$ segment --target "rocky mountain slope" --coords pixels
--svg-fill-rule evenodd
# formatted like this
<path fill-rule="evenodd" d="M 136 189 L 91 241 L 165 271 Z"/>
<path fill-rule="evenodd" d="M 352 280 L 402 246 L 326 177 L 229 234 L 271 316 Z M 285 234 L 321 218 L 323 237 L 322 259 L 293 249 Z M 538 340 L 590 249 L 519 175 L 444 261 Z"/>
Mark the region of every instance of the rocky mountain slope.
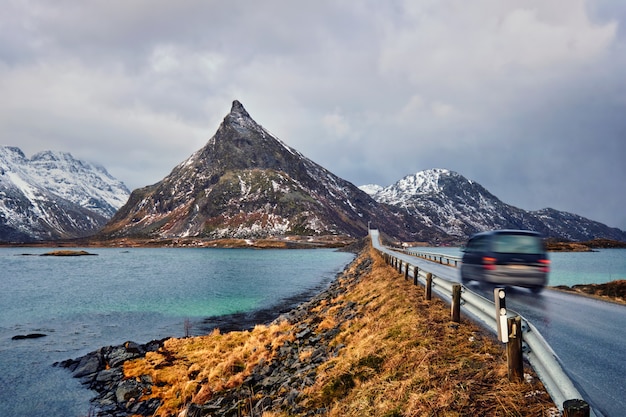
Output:
<path fill-rule="evenodd" d="M 73 158 L 69 153 L 46 151 L 35 154 L 32 158 L 28 159 L 18 147 L 0 147 L 0 242 L 23 242 L 88 236 L 100 229 L 126 201 L 130 193 L 124 184 L 114 178 L 102 167 Z"/>
<path fill-rule="evenodd" d="M 415 217 L 425 224 L 462 241 L 474 233 L 492 229 L 526 229 L 538 231 L 547 237 L 579 241 L 603 238 L 626 241 L 626 232 L 602 224 L 577 215 L 548 208 L 537 211 L 526 211 L 504 203 L 479 184 L 466 178 L 455 172 L 443 169 L 431 169 L 407 176 L 390 186 L 384 188 L 377 185 L 368 185 L 360 187 L 371 195 L 376 201 L 407 210 L 411 216 Z"/>
<path fill-rule="evenodd" d="M 352 184 L 338 177 L 285 144 L 253 120 L 240 102 L 234 101 L 231 110 L 207 144 L 173 169 L 170 174 L 158 183 L 133 191 L 127 204 L 121 208 L 100 233 L 100 238 L 165 238 L 186 237 L 221 238 L 256 238 L 289 235 L 334 235 L 365 236 L 369 221 L 394 237 L 406 240 L 432 240 L 443 234 L 437 229 L 418 222 L 401 209 L 376 202 L 367 194 Z"/>

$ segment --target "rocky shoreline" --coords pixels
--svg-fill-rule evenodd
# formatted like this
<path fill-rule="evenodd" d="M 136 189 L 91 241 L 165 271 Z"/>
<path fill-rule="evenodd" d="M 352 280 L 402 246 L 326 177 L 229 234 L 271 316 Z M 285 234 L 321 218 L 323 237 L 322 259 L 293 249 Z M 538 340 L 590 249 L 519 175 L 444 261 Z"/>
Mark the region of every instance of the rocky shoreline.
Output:
<path fill-rule="evenodd" d="M 80 379 L 81 383 L 98 394 L 92 401 L 96 414 L 89 414 L 100 416 L 127 416 L 135 414 L 150 415 L 158 408 L 160 402 L 151 400 L 147 401 L 136 401 L 139 397 L 150 392 L 151 386 L 151 381 L 145 377 L 143 381 L 138 381 L 124 378 L 123 365 L 125 361 L 143 357 L 147 352 L 156 351 L 162 346 L 165 339 L 157 341 L 152 341 L 145 344 L 139 344 L 132 342 L 127 342 L 121 345 L 104 347 L 78 358 L 55 363 L 54 366 L 66 368 L 72 373 L 73 377 Z"/>
<path fill-rule="evenodd" d="M 301 414 L 303 411 L 295 400 L 303 389 L 314 384 L 316 368 L 336 354 L 343 346 L 330 347 L 329 342 L 340 332 L 339 325 L 321 332 L 313 330 L 331 307 L 335 308 L 334 314 L 340 317 L 338 324 L 355 317 L 357 310 L 351 302 L 340 306 L 332 306 L 332 300 L 351 286 L 371 267 L 371 258 L 360 259 L 355 268 L 352 263 L 352 272 L 348 273 L 348 267 L 325 290 L 290 311 L 275 318 L 275 322 L 286 321 L 297 329 L 294 340 L 283 344 L 275 358 L 269 363 L 261 361 L 241 386 L 219 393 L 202 405 L 190 404 L 184 412 L 187 417 L 212 416 L 241 416 L 241 410 L 252 408 L 254 415 L 260 415 L 265 409 L 281 409 L 291 414 Z M 118 417 L 137 415 L 152 416 L 161 403 L 155 398 L 141 400 L 152 392 L 153 381 L 146 375 L 136 379 L 126 379 L 123 370 L 124 362 L 145 356 L 147 352 L 155 352 L 163 347 L 164 339 L 143 344 L 128 342 L 121 345 L 104 347 L 79 358 L 56 363 L 55 366 L 66 368 L 87 387 L 96 392 L 96 396 L 92 401 L 93 409 L 89 416 Z M 303 349 L 309 349 L 313 353 L 304 357 L 300 355 Z M 306 415 L 317 414 L 326 410 L 307 410 Z M 229 330 L 239 330 L 232 326 Z M 249 323 L 242 323 L 243 328 Z"/>

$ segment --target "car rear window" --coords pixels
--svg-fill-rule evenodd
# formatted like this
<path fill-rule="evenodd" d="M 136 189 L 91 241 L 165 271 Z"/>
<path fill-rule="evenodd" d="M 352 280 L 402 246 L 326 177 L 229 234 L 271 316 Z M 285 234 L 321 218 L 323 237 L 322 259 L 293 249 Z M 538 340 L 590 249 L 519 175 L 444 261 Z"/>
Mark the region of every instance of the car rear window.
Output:
<path fill-rule="evenodd" d="M 494 236 L 494 240 L 493 251 L 499 253 L 511 253 L 534 254 L 540 254 L 544 252 L 542 242 L 540 238 L 536 236 L 525 235 L 521 234 L 501 234 Z"/>

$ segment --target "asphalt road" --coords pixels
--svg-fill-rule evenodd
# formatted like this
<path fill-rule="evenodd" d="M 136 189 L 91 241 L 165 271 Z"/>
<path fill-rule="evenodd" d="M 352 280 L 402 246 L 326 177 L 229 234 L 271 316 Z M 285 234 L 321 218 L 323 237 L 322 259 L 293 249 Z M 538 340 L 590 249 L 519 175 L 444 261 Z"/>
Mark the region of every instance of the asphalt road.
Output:
<path fill-rule="evenodd" d="M 524 288 L 506 288 L 507 300 L 507 308 L 520 314 L 536 327 L 550 345 L 560 360 L 565 371 L 598 417 L 626 417 L 626 306 L 601 301 L 573 294 L 547 289 L 540 294 L 534 294 Z M 458 269 L 438 264 L 397 252 L 392 252 L 395 256 L 447 280 L 460 282 Z M 493 287 L 471 283 L 467 289 L 493 300 Z M 377 232 L 373 231 L 372 236 L 375 247 L 378 246 Z"/>

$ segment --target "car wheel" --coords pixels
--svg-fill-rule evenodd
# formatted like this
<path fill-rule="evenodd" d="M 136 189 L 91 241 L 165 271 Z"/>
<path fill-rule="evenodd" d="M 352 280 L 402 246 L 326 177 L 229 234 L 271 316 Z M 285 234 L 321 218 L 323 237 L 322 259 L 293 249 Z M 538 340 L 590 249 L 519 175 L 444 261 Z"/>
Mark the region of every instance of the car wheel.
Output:
<path fill-rule="evenodd" d="M 544 287 L 540 286 L 541 287 L 531 287 L 530 289 L 532 293 L 537 294 L 541 293 L 543 291 Z"/>

